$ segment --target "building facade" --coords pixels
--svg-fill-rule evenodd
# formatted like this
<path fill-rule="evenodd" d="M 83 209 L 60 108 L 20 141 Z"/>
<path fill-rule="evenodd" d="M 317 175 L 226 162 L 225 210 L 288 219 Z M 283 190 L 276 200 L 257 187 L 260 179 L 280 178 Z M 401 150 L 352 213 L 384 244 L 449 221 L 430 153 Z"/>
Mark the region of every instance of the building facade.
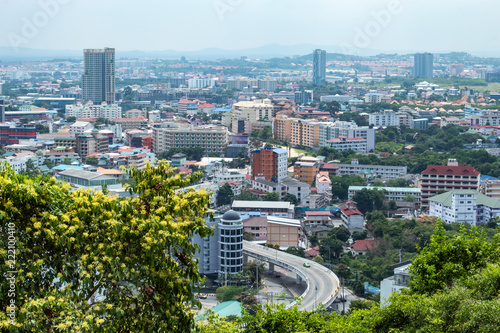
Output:
<path fill-rule="evenodd" d="M 417 53 L 414 57 L 414 78 L 432 78 L 433 76 L 433 54 L 429 53 Z"/>
<path fill-rule="evenodd" d="M 104 102 L 111 104 L 115 103 L 115 48 L 107 48 L 103 49 L 84 49 L 84 73 L 82 76 L 82 96 L 84 101 L 91 101 L 97 104 Z"/>
<path fill-rule="evenodd" d="M 322 84 L 326 83 L 326 51 L 324 50 L 316 49 L 313 53 L 313 84 Z"/>
<path fill-rule="evenodd" d="M 420 184 L 422 199 L 422 208 L 426 210 L 429 206 L 429 198 L 434 196 L 441 190 L 447 191 L 458 190 L 479 190 L 480 180 L 480 173 L 473 167 L 459 166 L 457 161 L 453 159 L 450 159 L 447 166 L 430 165 L 421 173 Z"/>
<path fill-rule="evenodd" d="M 264 177 L 267 181 L 278 182 L 287 176 L 288 157 L 288 153 L 285 149 L 279 148 L 260 148 L 251 152 L 252 179 L 254 180 L 258 177 Z"/>

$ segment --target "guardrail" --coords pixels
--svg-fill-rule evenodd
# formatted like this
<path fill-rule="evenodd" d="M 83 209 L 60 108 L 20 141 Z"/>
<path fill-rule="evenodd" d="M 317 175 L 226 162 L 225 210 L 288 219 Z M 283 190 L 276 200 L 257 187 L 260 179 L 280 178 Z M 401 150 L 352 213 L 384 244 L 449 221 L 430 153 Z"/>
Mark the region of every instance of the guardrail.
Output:
<path fill-rule="evenodd" d="M 287 269 L 293 272 L 306 282 L 307 286 L 305 292 L 299 297 L 304 298 L 309 293 L 310 289 L 310 281 L 308 277 L 302 272 L 302 270 L 294 266 L 288 264 L 282 261 L 277 258 L 278 254 L 284 257 L 288 257 L 291 259 L 295 259 L 299 258 L 304 260 L 304 261 L 317 268 L 332 276 L 337 283 L 337 289 L 335 292 L 334 296 L 330 297 L 324 305 L 328 307 L 332 304 L 337 297 L 340 291 L 340 282 L 338 278 L 330 269 L 315 262 L 304 258 L 301 258 L 291 254 L 267 247 L 254 244 L 248 241 L 243 241 L 244 245 L 250 246 L 254 246 L 269 252 L 270 256 L 263 256 L 257 253 L 251 251 L 244 248 L 243 253 L 264 261 L 274 264 Z M 291 307 L 296 305 L 297 301 L 294 301 L 286 307 Z"/>

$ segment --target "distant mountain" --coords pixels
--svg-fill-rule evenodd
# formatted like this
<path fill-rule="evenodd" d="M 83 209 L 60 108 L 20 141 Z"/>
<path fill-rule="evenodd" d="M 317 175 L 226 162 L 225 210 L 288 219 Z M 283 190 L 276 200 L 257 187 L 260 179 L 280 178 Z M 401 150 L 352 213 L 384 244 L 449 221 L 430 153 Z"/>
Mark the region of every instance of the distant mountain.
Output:
<path fill-rule="evenodd" d="M 188 59 L 210 60 L 223 58 L 230 59 L 243 57 L 264 59 L 311 55 L 314 49 L 323 49 L 330 53 L 344 54 L 362 56 L 374 56 L 382 53 L 387 54 L 395 54 L 399 52 L 392 50 L 379 50 L 364 48 L 355 48 L 350 46 L 320 45 L 306 44 L 288 45 L 271 44 L 253 48 L 234 50 L 230 50 L 218 48 L 209 48 L 201 50 L 193 51 L 159 50 L 160 51 L 136 50 L 123 50 L 117 49 L 117 59 L 126 58 L 148 58 L 179 59 L 184 56 Z M 6 62 L 25 61 L 39 61 L 57 59 L 73 59 L 77 60 L 83 58 L 83 48 L 80 50 L 51 50 L 24 48 L 0 47 L 0 61 Z M 450 54 L 462 55 L 467 54 L 462 52 L 454 52 Z M 416 52 L 406 52 L 404 53 L 411 54 Z M 422 49 L 420 52 L 427 51 Z"/>
<path fill-rule="evenodd" d="M 180 51 L 172 50 L 150 51 L 135 50 L 129 51 L 123 51 L 117 48 L 117 59 L 124 58 L 153 58 L 176 59 L 180 58 L 184 56 L 189 59 L 197 59 L 204 60 L 226 58 L 239 58 L 243 56 L 250 58 L 261 58 L 266 59 L 278 57 L 291 57 L 295 55 L 302 55 L 311 54 L 313 50 L 318 48 L 327 50 L 330 53 L 351 53 L 350 51 L 360 52 L 357 55 L 377 55 L 380 51 L 368 49 L 354 50 L 337 46 L 332 46 L 304 44 L 289 46 L 274 44 L 270 44 L 264 46 L 253 48 L 237 50 L 229 50 L 218 48 L 211 48 L 194 51 Z M 4 62 L 21 61 L 36 61 L 56 59 L 83 59 L 83 50 L 49 50 L 25 48 L 0 47 L 0 60 Z"/>

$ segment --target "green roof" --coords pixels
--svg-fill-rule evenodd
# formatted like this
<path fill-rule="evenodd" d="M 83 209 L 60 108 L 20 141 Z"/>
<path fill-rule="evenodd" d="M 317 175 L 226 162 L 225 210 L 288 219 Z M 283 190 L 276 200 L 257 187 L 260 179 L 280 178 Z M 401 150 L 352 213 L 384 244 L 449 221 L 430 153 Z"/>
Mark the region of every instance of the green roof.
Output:
<path fill-rule="evenodd" d="M 435 202 L 443 204 L 445 206 L 451 206 L 452 200 L 452 194 L 474 194 L 476 198 L 475 203 L 477 205 L 481 205 L 493 208 L 500 208 L 500 200 L 489 197 L 483 194 L 473 190 L 454 190 L 431 197 L 429 200 Z"/>
<path fill-rule="evenodd" d="M 210 310 L 209 311 L 215 313 L 213 314 L 218 315 L 222 317 L 227 317 L 233 315 L 240 317 L 242 316 L 242 306 L 240 302 L 236 301 L 227 301 L 217 305 Z M 196 316 L 196 320 L 200 320 L 204 319 L 204 318 L 207 313 L 208 312 L 206 312 L 201 315 L 197 317 Z"/>

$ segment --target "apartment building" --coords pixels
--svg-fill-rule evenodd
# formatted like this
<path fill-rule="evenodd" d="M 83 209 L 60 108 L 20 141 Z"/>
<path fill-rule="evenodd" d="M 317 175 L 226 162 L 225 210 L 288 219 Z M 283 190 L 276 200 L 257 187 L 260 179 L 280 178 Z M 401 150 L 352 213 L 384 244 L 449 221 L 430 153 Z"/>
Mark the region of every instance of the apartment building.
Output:
<path fill-rule="evenodd" d="M 76 135 L 76 143 L 75 152 L 83 159 L 92 154 L 97 153 L 107 153 L 109 150 L 109 141 L 108 137 L 100 135 L 98 131 L 95 129 L 89 134 L 82 134 Z"/>
<path fill-rule="evenodd" d="M 290 144 L 294 146 L 301 146 L 308 147 L 312 148 L 319 147 L 319 128 L 317 120 L 308 120 L 294 119 L 291 124 L 291 133 Z"/>
<path fill-rule="evenodd" d="M 251 152 L 252 181 L 259 177 L 264 177 L 267 181 L 278 182 L 287 176 L 288 157 L 288 153 L 285 149 L 279 148 L 260 148 Z"/>
<path fill-rule="evenodd" d="M 480 180 L 480 173 L 473 167 L 459 166 L 457 160 L 451 158 L 446 166 L 430 165 L 421 173 L 420 182 L 422 201 L 422 209 L 427 209 L 429 206 L 429 198 L 434 196 L 441 190 L 449 191 L 456 190 L 479 190 Z"/>
<path fill-rule="evenodd" d="M 395 111 L 389 110 L 385 110 L 381 113 L 373 113 L 369 115 L 369 125 L 375 126 L 376 127 L 399 126 L 399 115 L 397 115 Z"/>
<path fill-rule="evenodd" d="M 289 117 L 285 115 L 278 115 L 273 120 L 274 133 L 274 138 L 279 141 L 286 141 L 295 146 L 305 146 L 313 148 L 328 146 L 328 140 L 338 138 L 342 136 L 348 138 L 362 138 L 366 140 L 366 153 L 375 149 L 375 129 L 364 126 L 359 126 L 353 122 L 338 121 L 336 122 L 321 122 L 317 120 L 306 120 Z"/>
<path fill-rule="evenodd" d="M 291 141 L 292 131 L 292 123 L 295 118 L 292 118 L 285 115 L 277 115 L 273 120 L 273 127 L 274 131 L 273 135 L 275 140 L 282 142 L 286 141 L 290 142 Z"/>
<path fill-rule="evenodd" d="M 267 120 L 271 120 L 274 116 L 274 108 L 270 99 L 266 99 L 262 100 L 248 101 L 243 101 L 233 104 L 232 109 L 232 113 L 237 117 L 245 117 L 248 121 Z"/>
<path fill-rule="evenodd" d="M 78 121 L 69 126 L 69 133 L 74 134 L 80 134 L 92 129 L 93 129 L 94 125 L 92 123 L 84 121 Z"/>
<path fill-rule="evenodd" d="M 11 123 L 7 122 L 5 123 L 0 123 L 0 144 L 5 145 L 18 144 L 20 140 L 24 140 L 35 139 L 37 138 L 37 133 L 34 125 L 29 124 Z"/>
<path fill-rule="evenodd" d="M 207 156 L 211 153 L 216 153 L 223 157 L 225 148 L 228 144 L 228 130 L 224 127 L 212 125 L 195 127 L 191 126 L 186 126 L 172 125 L 174 126 L 162 127 L 157 127 L 153 128 L 153 150 L 157 155 L 172 148 L 190 148 L 199 147 L 203 148 L 205 156 Z"/>
<path fill-rule="evenodd" d="M 421 202 L 421 188 L 411 188 L 389 187 L 381 187 L 359 186 L 349 186 L 348 193 L 348 200 L 352 200 L 355 194 L 360 191 L 364 189 L 372 190 L 375 189 L 384 192 L 387 201 L 393 200 L 397 202 L 404 201 L 409 195 L 415 199 L 414 203 L 419 206 Z"/>
<path fill-rule="evenodd" d="M 481 193 L 489 197 L 497 199 L 500 199 L 500 180 L 485 180 L 487 181 L 482 181 L 480 185 L 480 193 Z"/>
<path fill-rule="evenodd" d="M 367 147 L 367 140 L 363 138 L 347 138 L 341 135 L 340 137 L 328 140 L 327 143 L 327 147 L 335 149 L 338 151 L 351 150 L 357 152 L 364 153 L 368 152 Z"/>
<path fill-rule="evenodd" d="M 438 217 L 446 223 L 467 223 L 472 225 L 485 224 L 493 218 L 500 217 L 500 200 L 488 197 L 474 190 L 452 190 L 452 191 L 438 195 L 429 198 L 429 215 Z"/>
<path fill-rule="evenodd" d="M 131 129 L 140 129 L 138 128 L 148 127 L 148 123 L 147 118 L 143 116 L 140 116 L 136 118 L 116 118 L 112 120 L 117 124 L 120 124 L 123 131 L 125 131 Z"/>
<path fill-rule="evenodd" d="M 136 109 L 131 109 L 127 111 L 126 112 L 126 118 L 136 118 L 141 117 L 139 116 L 145 117 L 148 115 L 146 109 L 142 110 Z"/>
<path fill-rule="evenodd" d="M 319 168 L 320 164 L 318 159 L 310 157 L 301 157 L 294 165 L 294 178 L 300 181 L 308 184 L 312 186 L 316 178 L 316 176 L 319 172 Z"/>
<path fill-rule="evenodd" d="M 232 209 L 240 214 L 247 214 L 251 212 L 259 212 L 263 216 L 272 216 L 290 218 L 294 218 L 294 212 L 295 206 L 289 202 L 273 201 L 250 201 L 234 200 L 232 204 Z"/>
<path fill-rule="evenodd" d="M 363 165 L 358 163 L 360 162 L 356 159 L 352 159 L 350 164 L 340 164 L 334 163 L 338 168 L 336 171 L 336 175 L 340 176 L 345 175 L 359 175 L 365 177 L 395 178 L 399 178 L 404 177 L 407 173 L 407 166 L 395 166 L 373 165 Z"/>
<path fill-rule="evenodd" d="M 84 49 L 84 72 L 82 76 L 82 95 L 84 101 L 92 101 L 96 103 L 106 102 L 112 105 L 115 101 L 115 48 L 106 48 L 102 49 Z"/>
<path fill-rule="evenodd" d="M 66 118 L 71 117 L 75 117 L 78 119 L 90 118 L 94 117 L 99 118 L 103 118 L 111 120 L 122 117 L 122 108 L 118 104 L 114 104 L 108 105 L 105 101 L 100 104 L 94 104 L 91 100 L 84 105 L 80 103 L 65 106 L 65 112 Z"/>

